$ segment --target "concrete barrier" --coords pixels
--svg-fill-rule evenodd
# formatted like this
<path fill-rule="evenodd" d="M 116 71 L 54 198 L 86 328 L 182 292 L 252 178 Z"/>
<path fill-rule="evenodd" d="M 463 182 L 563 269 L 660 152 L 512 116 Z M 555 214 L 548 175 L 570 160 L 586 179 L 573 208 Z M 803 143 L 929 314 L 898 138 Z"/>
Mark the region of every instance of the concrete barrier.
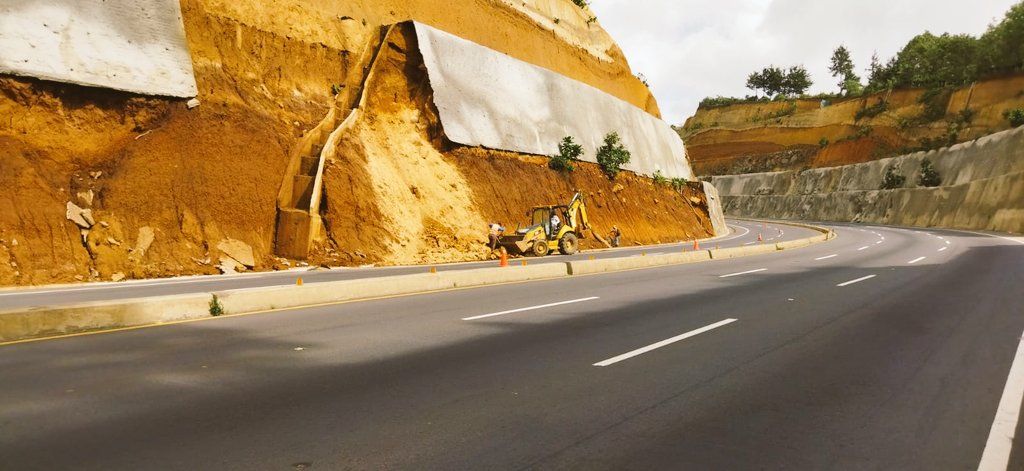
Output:
<path fill-rule="evenodd" d="M 579 275 L 620 271 L 698 262 L 710 260 L 709 251 L 699 251 L 647 256 L 599 259 L 568 262 L 568 275 Z"/>
<path fill-rule="evenodd" d="M 184 295 L 133 299 L 49 307 L 41 307 L 0 312 L 0 342 L 53 336 L 90 331 L 138 326 L 210 317 L 209 304 L 213 295 L 217 296 L 225 314 L 241 314 L 287 308 L 291 308 L 472 287 L 667 266 L 755 255 L 805 246 L 832 238 L 832 233 L 826 229 L 815 228 L 824 233 L 813 237 L 783 243 L 645 256 L 624 257 L 505 267 L 498 267 L 294 285 L 232 290 Z"/>
<path fill-rule="evenodd" d="M 100 302 L 73 305 L 14 310 L 0 312 L 0 342 L 36 337 L 52 336 L 86 331 L 126 327 L 205 317 L 209 317 L 209 303 L 211 296 L 207 293 Z"/>
<path fill-rule="evenodd" d="M 711 258 L 715 260 L 735 258 L 762 254 L 774 252 L 777 250 L 775 245 L 765 244 L 757 244 L 759 245 L 754 245 L 721 249 L 714 249 L 709 251 Z"/>

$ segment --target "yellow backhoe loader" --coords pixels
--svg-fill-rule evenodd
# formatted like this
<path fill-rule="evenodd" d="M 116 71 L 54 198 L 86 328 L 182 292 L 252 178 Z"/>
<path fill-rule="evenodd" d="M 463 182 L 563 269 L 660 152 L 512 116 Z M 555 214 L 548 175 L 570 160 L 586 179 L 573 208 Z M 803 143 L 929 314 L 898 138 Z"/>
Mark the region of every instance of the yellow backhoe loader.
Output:
<path fill-rule="evenodd" d="M 525 214 L 532 219 L 526 228 L 518 228 L 514 233 L 501 236 L 498 243 L 511 254 L 521 254 L 542 257 L 556 250 L 566 255 L 576 254 L 579 249 L 579 240 L 584 237 L 583 231 L 589 228 L 589 220 L 583 194 L 577 191 L 568 205 L 540 206 L 533 208 Z M 560 223 L 557 227 L 552 227 L 552 218 L 557 215 Z"/>

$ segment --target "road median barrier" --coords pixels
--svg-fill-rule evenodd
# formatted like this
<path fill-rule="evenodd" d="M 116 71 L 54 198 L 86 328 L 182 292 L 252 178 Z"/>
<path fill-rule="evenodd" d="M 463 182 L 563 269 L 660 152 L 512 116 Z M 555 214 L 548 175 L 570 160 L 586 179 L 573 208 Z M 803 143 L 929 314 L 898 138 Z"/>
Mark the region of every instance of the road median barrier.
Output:
<path fill-rule="evenodd" d="M 569 275 L 579 275 L 620 271 L 699 262 L 710 260 L 709 251 L 690 252 L 634 257 L 608 258 L 591 260 L 571 261 L 567 263 Z"/>
<path fill-rule="evenodd" d="M 88 332 L 192 320 L 211 317 L 211 300 L 216 296 L 223 315 L 249 314 L 274 310 L 303 307 L 499 284 L 521 282 L 685 264 L 755 255 L 802 247 L 833 238 L 834 232 L 813 226 L 806 226 L 823 233 L 814 237 L 768 245 L 760 245 L 655 255 L 610 258 L 448 271 L 314 283 L 298 283 L 289 285 L 86 303 L 73 305 L 35 307 L 0 311 L 0 342 L 7 342 Z"/>
<path fill-rule="evenodd" d="M 302 286 L 284 286 L 268 288 L 249 288 L 216 292 L 227 314 L 235 314 L 333 303 L 461 288 L 564 277 L 568 274 L 564 263 L 545 264 L 450 271 L 326 282 L 306 284 Z"/>
<path fill-rule="evenodd" d="M 46 337 L 88 331 L 117 328 L 209 317 L 209 303 L 212 297 L 207 293 L 192 294 L 97 302 L 63 306 L 50 306 L 4 311 L 0 312 L 0 342 L 4 342 L 36 337 Z"/>

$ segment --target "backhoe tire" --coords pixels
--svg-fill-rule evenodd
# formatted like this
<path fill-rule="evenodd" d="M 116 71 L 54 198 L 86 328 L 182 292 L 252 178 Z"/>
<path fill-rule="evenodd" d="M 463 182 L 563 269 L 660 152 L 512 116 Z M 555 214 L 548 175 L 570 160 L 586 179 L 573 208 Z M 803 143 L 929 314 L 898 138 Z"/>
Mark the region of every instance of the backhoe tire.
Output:
<path fill-rule="evenodd" d="M 572 233 L 567 233 L 560 239 L 559 244 L 559 249 L 562 254 L 567 255 L 573 255 L 577 253 L 579 249 L 579 245 L 578 238 Z"/>
<path fill-rule="evenodd" d="M 543 257 L 547 255 L 549 250 L 548 244 L 546 240 L 541 239 L 536 241 L 532 249 L 532 254 L 537 257 Z"/>

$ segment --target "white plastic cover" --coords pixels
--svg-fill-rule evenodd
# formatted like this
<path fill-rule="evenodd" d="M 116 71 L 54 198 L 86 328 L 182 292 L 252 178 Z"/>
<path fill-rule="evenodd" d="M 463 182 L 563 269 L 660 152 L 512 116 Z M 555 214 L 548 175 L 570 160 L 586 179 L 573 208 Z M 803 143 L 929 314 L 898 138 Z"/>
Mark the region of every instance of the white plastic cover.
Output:
<path fill-rule="evenodd" d="M 197 93 L 191 58 L 187 45 L 178 0 L 0 0 L 0 73 L 18 75 L 90 86 L 109 88 L 142 94 L 179 97 L 194 97 Z"/>
<path fill-rule="evenodd" d="M 693 176 L 681 139 L 666 123 L 641 109 L 602 91 L 554 72 L 516 59 L 499 52 L 420 23 L 415 23 L 418 42 L 426 66 L 443 127 L 447 138 L 459 144 L 539 155 L 553 155 L 558 153 L 558 143 L 566 136 L 571 136 L 586 149 L 583 160 L 596 163 L 596 152 L 606 134 L 616 131 L 632 155 L 631 162 L 623 167 L 640 174 L 653 175 L 657 170 L 666 177 L 677 177 L 692 180 Z"/>

